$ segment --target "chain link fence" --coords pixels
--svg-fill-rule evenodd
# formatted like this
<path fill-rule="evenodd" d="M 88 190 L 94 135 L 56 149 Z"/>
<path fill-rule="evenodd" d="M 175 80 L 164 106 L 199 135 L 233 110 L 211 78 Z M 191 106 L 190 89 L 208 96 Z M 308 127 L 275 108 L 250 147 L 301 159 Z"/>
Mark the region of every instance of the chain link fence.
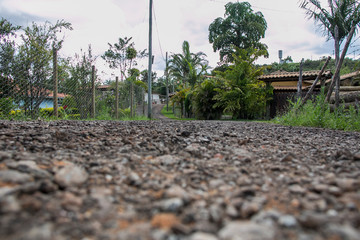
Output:
<path fill-rule="evenodd" d="M 59 22 L 53 25 L 47 23 L 40 25 L 34 24 L 26 28 L 21 28 L 13 25 L 5 19 L 0 19 L 0 119 L 26 120 L 35 119 L 116 119 L 127 117 L 133 117 L 145 112 L 141 110 L 146 108 L 144 100 L 145 90 L 143 86 L 139 86 L 128 80 L 124 81 L 110 81 L 105 85 L 99 80 L 97 70 L 95 66 L 95 58 L 92 54 L 91 47 L 87 51 L 76 55 L 72 58 L 65 58 L 59 57 L 58 53 L 61 49 L 62 40 L 57 40 L 57 35 L 62 28 L 70 28 L 67 22 Z M 18 31 L 22 31 L 19 37 Z"/>
<path fill-rule="evenodd" d="M 94 66 L 91 67 L 91 71 L 79 71 L 84 70 L 84 66 L 78 65 L 78 69 L 73 69 L 71 77 L 63 78 L 64 71 L 60 69 L 56 62 L 56 51 L 54 51 L 54 58 L 50 68 L 43 72 L 33 66 L 29 69 L 24 69 L 21 67 L 16 68 L 16 73 L 11 70 L 7 70 L 12 74 L 1 73 L 0 80 L 0 119 L 26 120 L 32 119 L 116 119 L 132 117 L 145 114 L 146 105 L 144 88 L 127 81 L 115 82 L 105 85 L 101 84 L 96 77 L 96 70 Z"/>

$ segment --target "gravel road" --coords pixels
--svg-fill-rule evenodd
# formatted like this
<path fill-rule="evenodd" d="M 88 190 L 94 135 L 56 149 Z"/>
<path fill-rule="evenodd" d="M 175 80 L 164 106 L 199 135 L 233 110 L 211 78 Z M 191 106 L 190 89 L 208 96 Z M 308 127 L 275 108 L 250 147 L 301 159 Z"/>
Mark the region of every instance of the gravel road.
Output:
<path fill-rule="evenodd" d="M 88 121 L 20 122 L 0 121 L 0 239 L 29 239 L 33 240 L 50 239 L 60 240 L 71 239 L 101 239 L 210 240 L 333 239 L 360 239 L 360 133 L 355 133 L 311 128 L 287 127 L 263 123 L 246 122 L 190 121 L 158 121 L 125 122 L 105 121 Z"/>

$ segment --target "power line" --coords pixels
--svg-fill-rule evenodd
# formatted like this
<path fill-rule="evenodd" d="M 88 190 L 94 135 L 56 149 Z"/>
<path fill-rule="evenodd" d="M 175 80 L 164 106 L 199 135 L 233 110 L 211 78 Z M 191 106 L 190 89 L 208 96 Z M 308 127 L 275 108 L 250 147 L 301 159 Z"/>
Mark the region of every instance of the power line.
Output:
<path fill-rule="evenodd" d="M 164 61 L 166 61 L 164 56 L 161 44 L 159 32 L 157 22 L 155 7 L 155 5 L 153 2 L 153 11 L 155 23 L 156 29 L 157 34 L 158 42 L 160 49 L 161 54 Z"/>

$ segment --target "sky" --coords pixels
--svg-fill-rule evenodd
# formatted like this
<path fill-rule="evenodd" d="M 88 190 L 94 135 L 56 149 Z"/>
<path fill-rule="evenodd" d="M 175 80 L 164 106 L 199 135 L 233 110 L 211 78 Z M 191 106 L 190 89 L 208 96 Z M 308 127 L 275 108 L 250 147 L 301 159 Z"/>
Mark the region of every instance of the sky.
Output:
<path fill-rule="evenodd" d="M 90 43 L 94 54 L 98 56 L 96 66 L 103 81 L 113 79 L 119 75 L 117 71 L 111 70 L 100 56 L 109 48 L 108 43 L 116 43 L 119 37 L 132 37 L 137 50 L 148 49 L 149 9 L 149 0 L 0 0 L 0 16 L 5 18 L 14 24 L 24 26 L 30 25 L 34 22 L 41 23 L 48 21 L 54 24 L 58 20 L 64 20 L 71 23 L 74 30 L 62 32 L 65 39 L 60 55 L 66 57 L 71 57 L 80 52 L 80 48 L 86 51 Z M 164 71 L 166 51 L 170 55 L 174 53 L 181 53 L 181 47 L 184 40 L 189 42 L 191 52 L 204 52 L 207 56 L 210 67 L 216 67 L 219 61 L 219 52 L 214 52 L 208 38 L 208 27 L 217 17 L 224 17 L 226 0 L 153 0 L 153 54 L 155 58 L 153 69 L 161 77 Z M 259 59 L 257 63 L 262 64 L 269 64 L 279 61 L 278 51 L 283 50 L 283 59 L 290 55 L 294 62 L 300 62 L 302 58 L 315 60 L 325 56 L 333 56 L 333 40 L 327 41 L 323 34 L 315 25 L 313 21 L 307 19 L 304 10 L 300 9 L 298 0 L 248 0 L 255 12 L 262 11 L 268 26 L 265 36 L 261 41 L 267 45 L 270 57 Z M 143 70 L 147 68 L 147 59 L 139 62 L 138 69 Z M 326 7 L 326 0 L 321 1 Z M 357 59 L 360 53 L 356 53 Z"/>

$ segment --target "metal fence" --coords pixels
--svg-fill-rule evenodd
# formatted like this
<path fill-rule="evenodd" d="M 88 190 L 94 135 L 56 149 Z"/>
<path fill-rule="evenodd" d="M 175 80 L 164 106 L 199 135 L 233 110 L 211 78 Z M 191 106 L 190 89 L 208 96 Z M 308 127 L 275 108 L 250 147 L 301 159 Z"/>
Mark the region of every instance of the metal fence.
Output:
<path fill-rule="evenodd" d="M 54 48 L 51 55 L 47 56 L 28 56 L 30 58 L 22 62 L 18 59 L 13 59 L 6 64 L 6 59 L 0 55 L 1 72 L 0 79 L 0 119 L 13 119 L 17 120 L 40 119 L 116 119 L 134 116 L 141 113 L 138 108 L 145 108 L 144 97 L 145 92 L 143 88 L 135 85 L 128 81 L 115 81 L 112 83 L 104 86 L 98 81 L 96 76 L 97 70 L 87 62 L 79 62 L 68 69 L 66 63 L 58 64 L 57 52 Z M 4 46 L 2 45 L 2 54 L 4 50 Z"/>

